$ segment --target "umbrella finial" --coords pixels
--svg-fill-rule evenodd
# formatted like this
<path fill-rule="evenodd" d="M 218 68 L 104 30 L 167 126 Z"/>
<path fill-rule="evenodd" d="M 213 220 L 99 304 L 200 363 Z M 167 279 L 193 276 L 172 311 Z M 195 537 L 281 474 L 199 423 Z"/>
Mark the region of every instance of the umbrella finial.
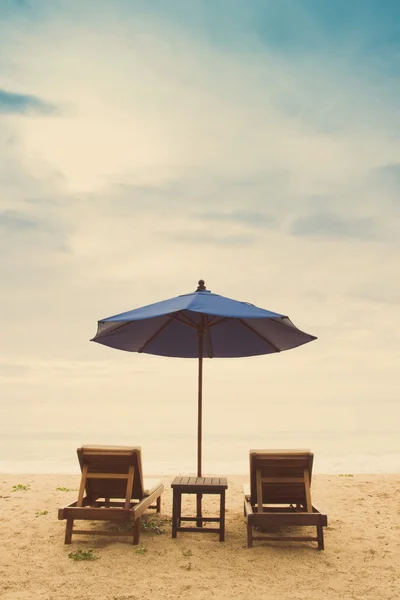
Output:
<path fill-rule="evenodd" d="M 201 280 L 198 281 L 198 286 L 196 291 L 206 291 L 205 281 L 201 279 Z"/>

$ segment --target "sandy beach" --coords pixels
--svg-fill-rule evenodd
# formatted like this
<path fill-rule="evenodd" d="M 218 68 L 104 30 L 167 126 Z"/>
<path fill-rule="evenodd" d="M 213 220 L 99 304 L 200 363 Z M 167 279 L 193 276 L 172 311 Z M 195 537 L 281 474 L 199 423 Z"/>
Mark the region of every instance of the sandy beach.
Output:
<path fill-rule="evenodd" d="M 313 503 L 328 516 L 329 524 L 325 534 L 325 552 L 319 552 L 310 543 L 257 543 L 253 549 L 247 549 L 242 506 L 242 486 L 247 477 L 228 477 L 226 542 L 220 543 L 217 535 L 179 534 L 176 540 L 171 539 L 171 478 L 163 478 L 165 489 L 160 518 L 150 513 L 147 527 L 143 526 L 139 546 L 133 546 L 128 538 L 75 536 L 70 546 L 64 545 L 65 521 L 57 521 L 57 509 L 76 499 L 79 475 L 10 475 L 2 474 L 0 478 L 0 597 L 5 600 L 48 600 L 52 599 L 123 600 L 186 598 L 197 600 L 215 598 L 310 599 L 374 599 L 397 600 L 400 596 L 400 475 L 316 475 L 313 482 Z M 67 555 L 80 549 L 92 549 L 99 559 L 92 561 L 74 561 Z M 208 496 L 205 508 L 212 512 L 215 505 L 212 498 Z M 13 486 L 29 486 L 14 491 Z M 164 533 L 157 533 L 156 526 Z"/>

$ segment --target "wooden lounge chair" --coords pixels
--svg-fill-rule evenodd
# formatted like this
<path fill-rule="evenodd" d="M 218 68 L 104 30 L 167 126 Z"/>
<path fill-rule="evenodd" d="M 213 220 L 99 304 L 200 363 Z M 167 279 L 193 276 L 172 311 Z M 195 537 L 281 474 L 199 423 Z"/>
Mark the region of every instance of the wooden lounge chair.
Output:
<path fill-rule="evenodd" d="M 312 505 L 310 488 L 313 462 L 313 454 L 306 450 L 250 450 L 250 488 L 245 489 L 244 510 L 247 523 L 247 547 L 253 547 L 253 540 L 262 541 L 317 541 L 319 551 L 324 549 L 323 527 L 327 525 L 327 516 L 322 514 Z M 269 528 L 284 527 L 289 526 L 316 526 L 317 537 L 303 536 L 292 537 L 284 535 L 262 535 L 260 529 L 264 531 Z"/>
<path fill-rule="evenodd" d="M 72 534 L 107 535 L 133 535 L 133 544 L 138 544 L 140 536 L 140 524 L 141 516 L 147 508 L 155 508 L 158 513 L 161 507 L 161 495 L 164 490 L 162 482 L 153 480 L 143 481 L 142 474 L 141 449 L 137 447 L 101 446 L 82 446 L 77 452 L 82 474 L 77 502 L 59 510 L 58 515 L 59 520 L 66 519 L 65 544 L 71 543 Z M 130 522 L 133 524 L 133 531 L 81 530 L 73 529 L 75 520 Z"/>

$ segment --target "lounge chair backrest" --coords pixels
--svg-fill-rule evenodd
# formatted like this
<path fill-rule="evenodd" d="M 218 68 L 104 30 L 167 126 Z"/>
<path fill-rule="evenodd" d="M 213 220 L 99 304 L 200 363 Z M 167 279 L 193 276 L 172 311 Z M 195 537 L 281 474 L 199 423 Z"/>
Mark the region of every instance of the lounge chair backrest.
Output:
<path fill-rule="evenodd" d="M 253 505 L 258 505 L 261 512 L 262 504 L 276 505 L 285 504 L 294 504 L 303 505 L 308 512 L 312 511 L 310 488 L 312 474 L 313 454 L 307 450 L 250 450 L 250 481 L 251 501 Z"/>
<path fill-rule="evenodd" d="M 84 446 L 77 449 L 78 457 L 82 473 L 81 487 L 78 500 L 82 500 L 84 489 L 90 501 L 94 501 L 98 498 L 118 499 L 125 498 L 127 504 L 130 499 L 142 500 L 144 493 L 141 456 L 141 447 L 100 446 Z"/>

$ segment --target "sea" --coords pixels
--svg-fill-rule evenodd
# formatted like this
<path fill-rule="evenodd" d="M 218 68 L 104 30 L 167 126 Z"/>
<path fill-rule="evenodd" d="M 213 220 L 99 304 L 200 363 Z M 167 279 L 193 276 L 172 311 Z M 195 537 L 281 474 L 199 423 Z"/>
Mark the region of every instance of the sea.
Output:
<path fill-rule="evenodd" d="M 249 449 L 262 449 L 302 448 L 314 451 L 314 472 L 323 474 L 400 473 L 400 455 L 398 430 L 382 431 L 327 430 L 323 431 L 267 430 L 263 427 L 260 431 L 245 432 L 203 434 L 203 474 L 214 475 L 245 475 L 249 469 Z M 153 433 L 150 428 L 132 433 L 101 431 L 94 427 L 91 432 L 86 423 L 84 435 L 70 431 L 2 431 L 0 438 L 0 472 L 35 474 L 54 473 L 71 474 L 80 472 L 75 450 L 83 444 L 140 445 L 142 450 L 144 472 L 149 475 L 162 475 L 195 474 L 197 462 L 197 440 L 195 427 L 186 427 L 184 432 L 170 432 L 165 427 Z"/>

